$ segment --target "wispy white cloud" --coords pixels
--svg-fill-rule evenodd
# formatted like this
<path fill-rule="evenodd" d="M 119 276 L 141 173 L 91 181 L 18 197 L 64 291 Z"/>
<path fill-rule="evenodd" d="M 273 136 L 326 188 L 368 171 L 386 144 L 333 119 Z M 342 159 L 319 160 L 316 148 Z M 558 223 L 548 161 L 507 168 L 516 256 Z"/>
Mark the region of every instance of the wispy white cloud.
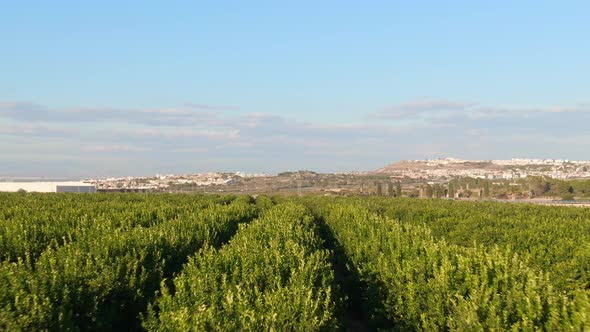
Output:
<path fill-rule="evenodd" d="M 219 139 L 234 139 L 239 138 L 240 134 L 239 130 L 234 128 L 205 128 L 201 127 L 187 128 L 182 128 L 180 129 L 172 127 L 145 127 L 147 128 L 123 129 L 116 130 L 116 133 L 122 136 L 126 135 L 140 137 L 146 137 L 168 139 L 198 138 Z"/>
<path fill-rule="evenodd" d="M 134 146 L 122 144 L 111 144 L 107 145 L 100 145 L 88 146 L 84 148 L 85 151 L 90 152 L 112 153 L 123 152 L 143 152 L 152 150 L 148 147 Z"/>
<path fill-rule="evenodd" d="M 546 106 L 532 107 L 528 106 L 524 107 L 520 106 L 484 106 L 476 108 L 467 115 L 471 117 L 479 119 L 500 118 L 514 118 L 531 117 L 555 114 L 573 114 L 577 113 L 579 114 L 590 113 L 590 105 L 582 104 L 570 106 Z"/>
<path fill-rule="evenodd" d="M 189 126 L 197 124 L 214 124 L 219 116 L 218 111 L 208 110 L 198 110 L 186 108 L 139 109 L 102 107 L 87 107 L 52 109 L 41 105 L 27 102 L 5 102 L 0 104 L 0 117 L 4 117 L 17 121 L 40 122 L 75 123 L 114 122 L 129 124 L 145 124 L 153 126 Z"/>
<path fill-rule="evenodd" d="M 77 128 L 58 126 L 47 124 L 13 123 L 5 126 L 0 125 L 0 135 L 22 136 L 27 137 L 77 137 L 80 133 L 80 129 Z"/>
<path fill-rule="evenodd" d="M 454 101 L 443 99 L 425 99 L 412 102 L 397 104 L 377 112 L 370 112 L 368 115 L 369 119 L 376 120 L 425 120 L 456 119 L 460 117 L 472 119 L 512 118 L 516 119 L 554 114 L 577 114 L 590 113 L 590 105 L 586 104 L 547 106 L 533 106 L 485 105 L 468 102 Z"/>
<path fill-rule="evenodd" d="M 191 109 L 208 110 L 215 110 L 219 111 L 230 110 L 236 110 L 239 108 L 235 106 L 223 105 L 216 105 L 199 103 L 187 102 L 183 104 L 185 105 L 184 106 Z"/>
<path fill-rule="evenodd" d="M 142 169 L 156 172 L 222 170 L 276 171 L 300 167 L 321 170 L 363 170 L 377 168 L 394 160 L 444 156 L 485 159 L 519 156 L 560 157 L 571 159 L 590 159 L 590 155 L 585 155 L 589 136 L 590 108 L 582 103 L 571 106 L 497 106 L 439 99 L 426 99 L 392 106 L 384 110 L 372 112 L 356 121 L 333 123 L 286 117 L 274 113 L 252 112 L 227 112 L 211 108 L 198 110 L 187 107 L 150 109 L 125 109 L 93 107 L 56 109 L 30 103 L 0 103 L 0 135 L 6 144 L 0 146 L 0 155 L 11 160 L 38 160 L 39 164 L 54 162 L 62 156 L 73 167 L 81 165 L 96 172 L 124 168 L 120 173 L 133 174 L 136 164 L 142 164 Z"/>
<path fill-rule="evenodd" d="M 443 99 L 423 99 L 417 101 L 402 103 L 387 107 L 382 111 L 370 113 L 369 116 L 378 119 L 402 119 L 415 118 L 425 114 L 431 113 L 434 114 L 442 112 L 455 112 L 464 111 L 472 108 L 477 104 L 466 102 L 460 102 Z"/>
<path fill-rule="evenodd" d="M 201 147 L 188 147 L 186 148 L 177 148 L 172 150 L 173 152 L 184 153 L 206 153 L 210 150 L 209 149 Z"/>

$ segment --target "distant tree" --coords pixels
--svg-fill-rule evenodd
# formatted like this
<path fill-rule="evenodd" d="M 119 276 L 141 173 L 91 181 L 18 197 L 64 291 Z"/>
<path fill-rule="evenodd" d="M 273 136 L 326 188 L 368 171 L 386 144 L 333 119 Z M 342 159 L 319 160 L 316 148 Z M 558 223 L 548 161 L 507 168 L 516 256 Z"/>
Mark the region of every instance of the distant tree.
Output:
<path fill-rule="evenodd" d="M 490 197 L 490 183 L 489 181 L 485 181 L 483 185 L 483 197 L 487 198 Z"/>
<path fill-rule="evenodd" d="M 397 197 L 401 197 L 402 195 L 402 190 L 401 183 L 399 180 L 397 183 L 396 181 L 395 196 Z"/>
<path fill-rule="evenodd" d="M 581 196 L 586 197 L 590 196 L 590 180 L 575 180 L 577 181 L 572 181 L 571 184 L 573 186 L 576 196 Z"/>
<path fill-rule="evenodd" d="M 531 192 L 533 196 L 542 196 L 547 192 L 550 190 L 550 183 L 546 182 L 544 178 L 540 177 L 529 177 L 528 180 L 529 189 Z"/>
<path fill-rule="evenodd" d="M 408 197 L 416 198 L 420 196 L 420 194 L 418 190 L 412 190 L 406 193 Z"/>
<path fill-rule="evenodd" d="M 389 197 L 393 197 L 395 194 L 394 187 L 392 182 L 388 182 L 387 187 L 387 193 Z"/>
<path fill-rule="evenodd" d="M 379 196 L 383 196 L 383 192 L 382 185 L 381 183 L 377 183 L 377 185 L 376 189 L 377 193 L 375 193 Z"/>
<path fill-rule="evenodd" d="M 20 193 L 26 193 L 28 192 L 24 189 L 20 188 L 20 190 L 19 188 L 17 192 Z"/>
<path fill-rule="evenodd" d="M 436 198 L 440 198 L 444 196 L 445 194 L 445 189 L 442 185 L 438 184 L 437 184 L 433 187 L 434 191 L 434 195 Z"/>
<path fill-rule="evenodd" d="M 562 200 L 566 201 L 570 201 L 574 200 L 574 195 L 570 193 L 566 193 L 568 192 L 561 194 L 560 196 Z"/>
<path fill-rule="evenodd" d="M 449 197 L 455 197 L 456 191 L 456 185 L 454 181 L 450 181 L 448 186 L 448 190 L 447 192 Z"/>
<path fill-rule="evenodd" d="M 543 184 L 543 189 L 542 194 L 549 193 L 551 191 L 552 187 L 551 188 L 551 183 L 547 181 L 546 180 Z"/>
<path fill-rule="evenodd" d="M 512 181 L 511 180 L 507 180 L 503 182 L 503 186 L 505 190 L 505 192 L 509 194 L 513 192 L 515 187 Z"/>
<path fill-rule="evenodd" d="M 425 191 L 425 196 L 428 198 L 433 198 L 434 193 L 434 189 L 433 188 L 430 184 L 426 184 Z"/>
<path fill-rule="evenodd" d="M 573 200 L 574 198 L 574 190 L 573 186 L 569 183 L 564 181 L 560 181 L 556 186 L 557 192 L 556 194 L 564 200 Z"/>

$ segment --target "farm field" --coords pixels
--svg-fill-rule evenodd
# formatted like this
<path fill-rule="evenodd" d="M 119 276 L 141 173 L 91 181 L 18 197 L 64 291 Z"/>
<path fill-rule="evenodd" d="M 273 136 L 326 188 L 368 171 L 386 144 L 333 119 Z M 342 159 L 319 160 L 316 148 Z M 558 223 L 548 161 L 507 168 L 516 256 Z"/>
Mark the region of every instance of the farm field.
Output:
<path fill-rule="evenodd" d="M 258 331 L 262 330 L 293 331 L 338 330 L 458 331 L 503 330 L 590 331 L 590 209 L 502 203 L 367 197 L 272 196 L 160 194 L 14 194 L 0 194 L 0 331 L 115 330 L 180 331 Z"/>

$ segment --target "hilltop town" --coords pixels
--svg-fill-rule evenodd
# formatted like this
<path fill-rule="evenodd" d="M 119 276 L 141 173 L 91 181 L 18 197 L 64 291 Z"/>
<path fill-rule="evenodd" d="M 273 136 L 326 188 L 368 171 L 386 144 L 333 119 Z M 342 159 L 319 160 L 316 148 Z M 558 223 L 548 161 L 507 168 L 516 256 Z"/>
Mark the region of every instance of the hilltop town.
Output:
<path fill-rule="evenodd" d="M 533 176 L 548 177 L 555 179 L 577 179 L 590 178 L 590 161 L 575 161 L 555 159 L 521 159 L 499 160 L 467 160 L 452 158 L 442 158 L 438 159 L 401 161 L 397 163 L 391 164 L 375 171 L 374 174 L 385 174 L 397 179 L 404 179 L 449 180 L 455 178 L 466 177 L 493 180 L 500 179 L 509 180 L 525 178 Z"/>
<path fill-rule="evenodd" d="M 225 186 L 235 184 L 238 180 L 255 178 L 260 177 L 267 177 L 267 174 L 249 174 L 238 172 L 233 173 L 211 172 L 206 173 L 201 173 L 177 175 L 173 174 L 165 175 L 158 174 L 151 177 L 138 177 L 130 176 L 117 178 L 95 179 L 91 179 L 84 181 L 94 184 L 99 191 L 125 191 L 129 190 L 136 191 L 161 191 L 186 190 L 190 190 L 194 191 L 199 188 L 208 187 Z"/>

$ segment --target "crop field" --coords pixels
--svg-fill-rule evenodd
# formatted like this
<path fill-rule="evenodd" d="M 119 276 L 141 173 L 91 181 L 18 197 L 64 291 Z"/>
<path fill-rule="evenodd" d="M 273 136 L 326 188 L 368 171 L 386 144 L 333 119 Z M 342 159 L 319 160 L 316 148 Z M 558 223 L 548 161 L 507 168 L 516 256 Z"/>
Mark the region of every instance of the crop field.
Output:
<path fill-rule="evenodd" d="M 363 331 L 384 330 L 407 331 L 590 331 L 590 209 L 516 204 L 373 197 L 336 198 L 313 196 L 291 197 L 194 195 L 182 194 L 14 194 L 0 194 L 0 331 L 102 331 L 106 330 L 141 331 L 311 331 L 322 330 Z"/>

